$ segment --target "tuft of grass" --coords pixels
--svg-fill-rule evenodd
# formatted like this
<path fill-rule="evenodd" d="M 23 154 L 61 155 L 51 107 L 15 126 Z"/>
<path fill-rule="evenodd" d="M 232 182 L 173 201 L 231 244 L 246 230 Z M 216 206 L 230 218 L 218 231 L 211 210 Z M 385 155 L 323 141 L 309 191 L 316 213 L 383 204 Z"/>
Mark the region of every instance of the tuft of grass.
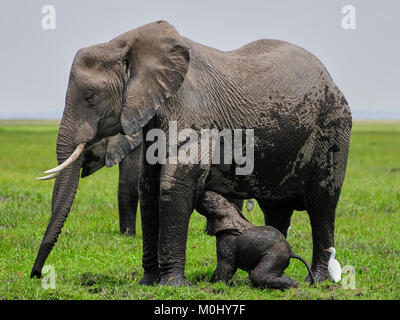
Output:
<path fill-rule="evenodd" d="M 356 289 L 345 289 L 342 285 L 329 282 L 321 283 L 311 287 L 304 280 L 307 272 L 303 264 L 292 261 L 286 271 L 287 275 L 299 281 L 299 288 L 284 291 L 264 290 L 253 288 L 245 272 L 239 270 L 228 284 L 208 282 L 216 266 L 215 239 L 203 233 L 205 218 L 194 212 L 191 218 L 187 249 L 186 277 L 194 284 L 190 287 L 175 288 L 162 286 L 146 287 L 137 285 L 143 273 L 141 266 L 142 243 L 139 218 L 136 238 L 119 235 L 117 196 L 118 168 L 104 169 L 81 181 L 73 207 L 60 236 L 45 265 L 53 265 L 56 272 L 56 289 L 43 289 L 41 279 L 29 279 L 30 271 L 50 216 L 53 181 L 41 182 L 34 179 L 56 163 L 55 144 L 58 127 L 57 121 L 8 121 L 0 120 L 0 299 L 213 299 L 400 299 L 400 122 L 355 122 L 352 134 L 351 147 L 346 177 L 337 211 L 335 238 L 338 259 L 342 266 L 350 265 L 355 268 Z M 312 254 L 311 230 L 306 212 L 294 212 L 288 239 L 295 252 L 310 262 Z M 255 224 L 263 225 L 263 215 L 257 205 L 247 216 Z"/>

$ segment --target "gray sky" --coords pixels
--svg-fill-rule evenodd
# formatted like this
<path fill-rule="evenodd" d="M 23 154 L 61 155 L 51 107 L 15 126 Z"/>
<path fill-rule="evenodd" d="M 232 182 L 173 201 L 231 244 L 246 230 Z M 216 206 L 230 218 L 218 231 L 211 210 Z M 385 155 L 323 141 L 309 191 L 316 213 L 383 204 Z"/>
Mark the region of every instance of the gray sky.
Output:
<path fill-rule="evenodd" d="M 147 23 L 161 19 L 166 20 L 175 26 L 179 33 L 195 41 L 223 50 L 232 50 L 254 40 L 265 38 L 286 40 L 302 47 L 314 54 L 323 62 L 336 83 L 345 95 L 350 105 L 354 118 L 400 118 L 400 104 L 398 98 L 400 87 L 400 18 L 400 0 L 331 0 L 327 1 L 315 0 L 211 0 L 170 0 L 166 1 L 144 0 L 69 0 L 1 0 L 0 9 L 0 55 L 0 118 L 60 118 L 62 114 L 69 72 L 74 55 L 79 48 L 110 40 L 122 33 Z M 42 7 L 47 4 L 54 5 L 56 9 L 56 30 L 44 30 L 41 25 Z M 347 4 L 353 5 L 356 10 L 356 30 L 344 30 L 341 26 L 342 17 L 341 8 Z"/>

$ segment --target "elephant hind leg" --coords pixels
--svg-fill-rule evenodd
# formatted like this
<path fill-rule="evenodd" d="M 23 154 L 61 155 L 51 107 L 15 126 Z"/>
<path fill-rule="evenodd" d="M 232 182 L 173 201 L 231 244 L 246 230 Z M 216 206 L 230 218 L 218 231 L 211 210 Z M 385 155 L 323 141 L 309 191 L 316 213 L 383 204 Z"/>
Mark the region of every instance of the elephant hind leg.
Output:
<path fill-rule="evenodd" d="M 139 196 L 138 189 L 139 170 L 137 167 L 138 152 L 134 151 L 121 161 L 119 165 L 119 173 L 118 196 L 119 219 L 120 231 L 121 234 L 132 236 L 136 235 L 136 221 L 138 201 Z"/>
<path fill-rule="evenodd" d="M 329 128 L 321 129 L 319 141 L 325 141 L 325 143 L 320 145 L 320 150 L 314 155 L 312 177 L 306 187 L 306 205 L 310 220 L 312 230 L 313 248 L 312 266 L 311 267 L 316 281 L 324 281 L 328 279 L 327 263 L 329 259 L 329 253 L 325 250 L 334 245 L 334 231 L 335 213 L 345 175 L 348 154 L 351 123 L 348 119 L 339 119 L 341 126 Z"/>
<path fill-rule="evenodd" d="M 329 259 L 329 253 L 325 250 L 334 245 L 334 226 L 336 205 L 339 197 L 339 192 L 334 195 L 329 195 L 325 190 L 320 190 L 317 192 L 313 192 L 309 199 L 309 204 L 307 210 L 309 215 L 312 232 L 313 248 L 313 252 L 311 268 L 316 281 L 324 281 L 328 279 L 328 274 L 327 263 Z M 307 275 L 307 280 L 310 280 Z"/>
<path fill-rule="evenodd" d="M 297 281 L 288 277 L 283 274 L 284 269 L 288 266 L 289 258 L 285 255 L 281 255 L 272 253 L 268 253 L 263 256 L 257 266 L 249 273 L 250 279 L 252 283 L 255 287 L 277 289 L 284 290 L 293 287 L 297 287 L 298 285 Z"/>
<path fill-rule="evenodd" d="M 123 192 L 119 191 L 118 194 L 119 221 L 120 233 L 125 235 L 132 236 L 136 235 L 136 220 L 137 212 L 138 196 L 137 192 Z"/>

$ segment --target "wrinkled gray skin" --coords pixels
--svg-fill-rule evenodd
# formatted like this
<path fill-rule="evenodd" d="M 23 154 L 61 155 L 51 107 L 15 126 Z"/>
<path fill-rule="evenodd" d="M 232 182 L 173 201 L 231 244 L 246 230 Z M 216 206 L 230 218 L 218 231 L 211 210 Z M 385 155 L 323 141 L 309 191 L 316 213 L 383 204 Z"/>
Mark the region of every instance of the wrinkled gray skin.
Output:
<path fill-rule="evenodd" d="M 292 287 L 298 287 L 297 281 L 288 277 L 283 274 L 284 270 L 288 267 L 290 259 L 294 258 L 298 259 L 304 263 L 309 273 L 311 284 L 315 282 L 309 266 L 303 258 L 293 253 L 290 245 L 286 240 L 283 234 L 271 226 L 255 226 L 248 221 L 239 210 L 226 199 L 217 193 L 207 191 L 200 199 L 196 207 L 198 212 L 206 216 L 208 223 L 208 235 L 216 236 L 217 250 L 217 267 L 211 279 L 212 282 L 220 281 L 228 282 L 239 268 L 248 272 L 251 281 L 254 286 L 264 288 L 264 287 L 283 290 Z"/>
<path fill-rule="evenodd" d="M 136 235 L 136 225 L 137 205 L 139 196 L 138 193 L 138 185 L 141 163 L 140 161 L 141 149 L 132 144 L 128 136 L 119 133 L 118 135 L 102 139 L 98 142 L 86 148 L 83 155 L 81 177 L 83 178 L 88 176 L 105 166 L 109 168 L 119 163 L 118 203 L 120 233 L 130 236 Z M 237 200 L 233 199 L 231 200 L 237 207 L 242 208 L 243 204 L 243 200 Z"/>
<path fill-rule="evenodd" d="M 324 250 L 334 245 L 334 229 L 335 211 L 345 174 L 352 122 L 349 106 L 322 63 L 313 55 L 301 48 L 286 42 L 275 40 L 261 40 L 250 43 L 234 51 L 224 52 L 200 44 L 183 37 L 169 23 L 160 21 L 130 31 L 106 43 L 92 46 L 78 51 L 72 64 L 64 112 L 57 138 L 57 157 L 59 163 L 64 162 L 81 142 L 92 143 L 119 133 L 130 135 L 142 128 L 144 136 L 153 128 L 159 128 L 167 132 L 169 121 L 177 121 L 178 130 L 189 128 L 199 131 L 203 128 L 230 129 L 254 129 L 254 171 L 249 175 L 235 175 L 237 165 L 195 164 L 150 164 L 143 158 L 139 187 L 143 240 L 143 260 L 144 276 L 140 283 L 145 284 L 183 285 L 188 283 L 184 275 L 187 234 L 190 216 L 201 192 L 205 190 L 214 191 L 228 198 L 255 198 L 264 212 L 267 224 L 273 226 L 285 235 L 294 209 L 307 210 L 311 222 L 313 242 L 312 272 L 317 281 L 327 280 L 328 253 Z M 30 276 L 40 276 L 42 267 L 58 236 L 71 207 L 78 184 L 82 157 L 60 173 L 54 184 L 52 214 Z M 146 141 L 141 147 L 144 151 L 154 142 Z"/>
<path fill-rule="evenodd" d="M 120 233 L 125 235 L 132 236 L 136 235 L 136 221 L 138 198 L 138 183 L 139 179 L 141 162 L 140 155 L 140 148 L 133 149 L 126 135 L 118 134 L 119 135 L 103 139 L 85 149 L 83 156 L 81 177 L 83 178 L 88 176 L 105 166 L 111 167 L 118 163 L 119 167 L 118 198 L 119 219 Z"/>

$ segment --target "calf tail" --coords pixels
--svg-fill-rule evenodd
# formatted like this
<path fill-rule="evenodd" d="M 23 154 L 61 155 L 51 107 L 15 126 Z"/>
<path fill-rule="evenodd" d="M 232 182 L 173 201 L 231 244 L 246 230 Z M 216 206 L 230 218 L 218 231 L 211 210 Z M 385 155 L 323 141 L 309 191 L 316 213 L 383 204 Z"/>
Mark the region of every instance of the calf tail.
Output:
<path fill-rule="evenodd" d="M 308 273 L 310 277 L 310 285 L 314 284 L 315 283 L 315 279 L 314 278 L 310 267 L 306 261 L 300 256 L 293 253 L 292 252 L 291 258 L 294 258 L 300 260 L 306 267 L 308 271 Z"/>

